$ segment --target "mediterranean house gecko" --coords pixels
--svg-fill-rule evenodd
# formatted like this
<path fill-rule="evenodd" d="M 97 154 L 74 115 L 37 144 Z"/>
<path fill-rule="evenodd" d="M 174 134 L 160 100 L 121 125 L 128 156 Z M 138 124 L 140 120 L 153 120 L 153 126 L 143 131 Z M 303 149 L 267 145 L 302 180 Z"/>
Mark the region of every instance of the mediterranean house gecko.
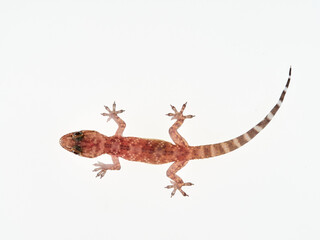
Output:
<path fill-rule="evenodd" d="M 98 162 L 93 165 L 97 167 L 92 171 L 98 172 L 96 176 L 102 178 L 105 174 L 107 170 L 120 170 L 119 157 L 132 161 L 143 162 L 153 164 L 163 164 L 173 162 L 166 173 L 171 180 L 171 184 L 165 188 L 174 189 L 171 193 L 172 198 L 178 189 L 183 196 L 188 196 L 182 189 L 183 186 L 190 186 L 194 184 L 183 181 L 176 173 L 185 166 L 189 160 L 209 158 L 221 155 L 232 151 L 244 145 L 256 136 L 261 130 L 265 128 L 274 116 L 280 107 L 283 101 L 291 79 L 291 67 L 290 67 L 288 80 L 278 102 L 262 121 L 245 133 L 237 137 L 227 141 L 219 143 L 199 146 L 189 146 L 187 142 L 177 131 L 183 123 L 185 119 L 189 119 L 195 117 L 192 115 L 182 115 L 186 107 L 186 103 L 182 105 L 181 111 L 177 111 L 175 107 L 171 105 L 173 112 L 167 114 L 172 120 L 176 120 L 174 124 L 170 127 L 169 132 L 171 138 L 175 144 L 166 141 L 154 139 L 147 139 L 135 137 L 123 137 L 123 132 L 126 126 L 125 122 L 117 115 L 125 111 L 123 110 L 116 110 L 116 105 L 114 102 L 112 110 L 105 106 L 108 113 L 102 113 L 103 116 L 108 116 L 107 122 L 112 119 L 118 124 L 118 128 L 114 136 L 108 137 L 95 131 L 88 130 L 84 130 L 67 134 L 60 138 L 60 145 L 67 150 L 83 157 L 94 158 L 104 154 L 110 154 L 114 164 L 106 164 Z"/>

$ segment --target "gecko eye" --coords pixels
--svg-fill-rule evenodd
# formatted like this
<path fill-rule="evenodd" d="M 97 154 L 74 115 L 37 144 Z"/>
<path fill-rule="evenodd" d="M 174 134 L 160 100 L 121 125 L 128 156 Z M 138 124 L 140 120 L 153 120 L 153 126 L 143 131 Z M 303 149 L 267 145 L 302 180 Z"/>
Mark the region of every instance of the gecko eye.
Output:
<path fill-rule="evenodd" d="M 72 134 L 72 139 L 78 141 L 80 141 L 83 137 L 83 132 L 81 131 L 77 132 L 76 132 Z"/>
<path fill-rule="evenodd" d="M 72 152 L 77 155 L 79 155 L 82 151 L 81 147 L 77 145 L 73 147 L 73 151 Z"/>

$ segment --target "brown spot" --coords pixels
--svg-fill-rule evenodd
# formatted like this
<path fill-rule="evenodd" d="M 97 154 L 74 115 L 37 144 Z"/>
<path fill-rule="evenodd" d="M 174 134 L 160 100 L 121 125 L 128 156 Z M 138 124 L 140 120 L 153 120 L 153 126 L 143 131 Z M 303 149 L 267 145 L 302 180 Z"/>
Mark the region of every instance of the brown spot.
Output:
<path fill-rule="evenodd" d="M 111 148 L 111 144 L 107 143 L 105 143 L 104 147 L 107 148 Z"/>
<path fill-rule="evenodd" d="M 271 111 L 271 112 L 274 116 L 278 110 L 280 108 L 277 104 Z"/>
<path fill-rule="evenodd" d="M 167 156 L 173 155 L 174 151 L 173 153 L 173 150 L 167 149 L 164 150 L 164 155 L 169 155 Z"/>
<path fill-rule="evenodd" d="M 214 146 L 215 152 L 217 156 L 220 155 L 224 154 L 225 152 L 220 143 L 218 144 L 214 144 Z"/>
<path fill-rule="evenodd" d="M 290 76 L 287 82 L 286 87 L 288 88 L 290 83 Z"/>
<path fill-rule="evenodd" d="M 210 145 L 206 145 L 202 147 L 204 148 L 203 149 L 204 157 L 206 157 L 206 158 L 211 156 L 211 146 Z"/>
<path fill-rule="evenodd" d="M 151 149 L 150 147 L 148 153 L 151 154 L 152 154 L 156 151 L 155 150 L 152 146 Z"/>
<path fill-rule="evenodd" d="M 280 97 L 280 101 L 283 102 L 286 92 L 284 91 L 283 91 Z"/>
<path fill-rule="evenodd" d="M 237 147 L 233 142 L 233 140 L 228 140 L 230 141 L 224 142 L 228 145 L 229 151 L 232 151 L 236 149 Z"/>
<path fill-rule="evenodd" d="M 186 157 L 189 153 L 189 151 L 185 148 L 179 148 L 175 151 L 178 151 L 176 152 L 176 156 L 178 160 L 179 161 L 183 161 L 187 158 Z"/>
<path fill-rule="evenodd" d="M 262 127 L 260 128 L 264 128 L 270 121 L 267 117 L 262 120 L 262 121 L 257 124 L 257 126 Z"/>
<path fill-rule="evenodd" d="M 130 147 L 127 145 L 120 145 L 120 149 L 122 150 L 126 150 L 126 151 L 130 150 Z"/>
<path fill-rule="evenodd" d="M 147 144 L 142 147 L 142 152 L 146 153 L 151 154 L 154 152 L 154 148 L 151 146 Z"/>
<path fill-rule="evenodd" d="M 258 133 L 258 131 L 253 128 L 251 129 L 247 132 L 247 133 L 251 139 L 255 137 Z"/>
<path fill-rule="evenodd" d="M 199 158 L 199 148 L 197 147 L 193 147 L 192 152 L 192 158 L 197 159 Z"/>
<path fill-rule="evenodd" d="M 248 142 L 244 137 L 243 135 L 242 135 L 238 137 L 238 140 L 241 146 L 247 143 Z"/>

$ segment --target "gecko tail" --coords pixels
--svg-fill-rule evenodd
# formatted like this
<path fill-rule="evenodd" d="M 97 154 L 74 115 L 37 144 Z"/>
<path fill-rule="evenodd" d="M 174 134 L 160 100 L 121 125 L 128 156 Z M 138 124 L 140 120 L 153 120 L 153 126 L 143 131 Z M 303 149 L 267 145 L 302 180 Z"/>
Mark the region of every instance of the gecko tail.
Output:
<path fill-rule="evenodd" d="M 193 149 L 193 155 L 192 159 L 200 159 L 212 157 L 221 155 L 235 150 L 239 148 L 247 143 L 252 139 L 268 125 L 276 113 L 279 109 L 283 101 L 290 83 L 291 77 L 291 67 L 290 65 L 289 76 L 286 85 L 280 97 L 278 102 L 266 116 L 265 118 L 247 132 L 237 137 L 227 141 L 215 144 L 205 145 L 192 147 Z"/>

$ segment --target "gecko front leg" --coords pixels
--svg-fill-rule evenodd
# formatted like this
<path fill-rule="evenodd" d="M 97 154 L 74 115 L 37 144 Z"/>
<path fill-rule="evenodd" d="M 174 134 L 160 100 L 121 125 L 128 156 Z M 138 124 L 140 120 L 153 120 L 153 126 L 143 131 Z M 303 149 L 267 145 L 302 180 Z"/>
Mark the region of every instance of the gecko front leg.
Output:
<path fill-rule="evenodd" d="M 187 142 L 177 131 L 177 130 L 183 123 L 185 119 L 194 117 L 194 115 L 190 115 L 184 116 L 183 113 L 187 103 L 184 103 L 179 113 L 175 107 L 171 105 L 171 107 L 174 112 L 175 113 L 168 113 L 167 115 L 172 117 L 172 120 L 177 119 L 175 123 L 170 127 L 169 132 L 170 136 L 174 142 L 176 144 L 180 146 L 187 147 L 189 146 Z M 172 181 L 171 180 L 172 185 L 169 185 L 165 187 L 169 189 L 173 187 L 173 190 L 171 194 L 171 197 L 175 195 L 177 189 L 178 190 L 179 190 L 183 196 L 188 196 L 181 188 L 184 186 L 189 186 L 193 185 L 193 184 L 189 182 L 185 183 L 183 181 L 176 173 L 188 163 L 187 159 L 186 161 L 181 160 L 183 161 L 177 161 L 172 164 L 167 171 L 167 175 Z"/>
<path fill-rule="evenodd" d="M 104 106 L 108 113 L 101 113 L 101 115 L 110 117 L 106 120 L 109 121 L 112 119 L 118 124 L 118 128 L 115 134 L 115 136 L 122 136 L 124 130 L 126 126 L 125 122 L 117 115 L 121 113 L 125 111 L 124 110 L 120 110 L 116 111 L 116 104 L 114 101 L 113 105 L 113 109 L 111 110 L 106 106 Z M 94 172 L 98 172 L 96 176 L 102 178 L 105 174 L 107 170 L 120 170 L 121 168 L 120 162 L 118 157 L 112 155 L 111 157 L 112 157 L 113 164 L 105 164 L 99 161 L 93 165 L 97 167 L 92 171 Z"/>
<path fill-rule="evenodd" d="M 99 167 L 93 170 L 93 172 L 98 172 L 96 176 L 102 178 L 105 174 L 107 170 L 120 170 L 121 168 L 120 161 L 119 163 L 119 158 L 115 156 L 111 156 L 112 158 L 113 164 L 105 164 L 101 162 L 97 161 L 99 162 L 92 165 Z"/>
<path fill-rule="evenodd" d="M 124 130 L 126 126 L 125 122 L 117 115 L 124 112 L 124 110 L 120 110 L 116 111 L 116 104 L 114 101 L 113 106 L 113 110 L 111 110 L 106 106 L 104 106 L 108 113 L 101 113 L 101 115 L 106 116 L 108 116 L 107 122 L 111 120 L 112 119 L 118 124 L 118 128 L 115 134 L 115 136 L 122 136 Z"/>

